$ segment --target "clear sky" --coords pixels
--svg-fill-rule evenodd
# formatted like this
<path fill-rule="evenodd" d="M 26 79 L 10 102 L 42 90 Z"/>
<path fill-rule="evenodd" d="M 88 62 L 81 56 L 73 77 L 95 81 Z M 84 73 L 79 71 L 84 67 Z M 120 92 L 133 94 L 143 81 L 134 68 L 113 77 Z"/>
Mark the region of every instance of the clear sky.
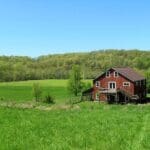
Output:
<path fill-rule="evenodd" d="M 47 54 L 86 51 L 101 49 L 114 48 L 121 49 L 132 49 L 136 48 L 139 49 L 150 50 L 150 0 L 0 0 L 0 55 L 26 55 L 34 57 Z"/>

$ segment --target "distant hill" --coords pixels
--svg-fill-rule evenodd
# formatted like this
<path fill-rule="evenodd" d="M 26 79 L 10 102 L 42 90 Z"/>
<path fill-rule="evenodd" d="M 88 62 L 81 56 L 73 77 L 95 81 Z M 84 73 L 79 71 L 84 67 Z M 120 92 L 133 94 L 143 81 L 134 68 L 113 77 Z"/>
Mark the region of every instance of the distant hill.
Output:
<path fill-rule="evenodd" d="M 69 72 L 73 64 L 78 64 L 81 66 L 83 79 L 84 78 L 93 78 L 104 71 L 105 70 L 111 67 L 127 67 L 127 66 L 131 67 L 144 74 L 147 72 L 150 72 L 150 51 L 130 50 L 98 50 L 100 51 L 95 51 L 83 53 L 74 53 L 60 54 L 41 56 L 37 58 L 24 57 L 16 56 L 0 56 L 0 81 L 12 81 L 40 79 L 55 79 L 53 78 L 60 79 L 64 79 L 68 78 Z"/>

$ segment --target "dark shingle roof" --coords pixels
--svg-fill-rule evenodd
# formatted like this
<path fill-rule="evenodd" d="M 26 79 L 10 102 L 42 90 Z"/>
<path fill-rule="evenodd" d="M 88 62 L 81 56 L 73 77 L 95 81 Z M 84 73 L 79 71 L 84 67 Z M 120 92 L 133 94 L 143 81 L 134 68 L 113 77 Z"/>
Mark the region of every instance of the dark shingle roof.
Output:
<path fill-rule="evenodd" d="M 132 69 L 128 67 L 126 68 L 111 68 L 113 69 L 125 77 L 132 81 L 144 80 L 145 78 L 141 75 L 136 72 Z"/>
<path fill-rule="evenodd" d="M 136 82 L 134 81 L 145 80 L 145 76 L 144 78 L 143 76 L 139 74 L 135 71 L 132 69 L 128 67 L 124 68 L 111 68 L 106 71 L 108 71 L 112 69 L 116 71 L 123 76 L 131 81 Z M 96 78 L 93 80 L 95 81 L 103 75 L 106 73 L 104 73 L 100 75 Z"/>

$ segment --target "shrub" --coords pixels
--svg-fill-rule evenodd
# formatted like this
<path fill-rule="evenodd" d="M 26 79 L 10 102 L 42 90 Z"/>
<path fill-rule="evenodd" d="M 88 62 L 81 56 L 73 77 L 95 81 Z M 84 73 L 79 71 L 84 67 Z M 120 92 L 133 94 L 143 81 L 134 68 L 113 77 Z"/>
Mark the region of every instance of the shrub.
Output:
<path fill-rule="evenodd" d="M 4 101 L 6 99 L 4 97 L 0 97 L 0 101 Z"/>
<path fill-rule="evenodd" d="M 55 102 L 54 101 L 54 97 L 53 97 L 48 93 L 45 97 L 44 101 L 45 103 L 54 104 Z"/>

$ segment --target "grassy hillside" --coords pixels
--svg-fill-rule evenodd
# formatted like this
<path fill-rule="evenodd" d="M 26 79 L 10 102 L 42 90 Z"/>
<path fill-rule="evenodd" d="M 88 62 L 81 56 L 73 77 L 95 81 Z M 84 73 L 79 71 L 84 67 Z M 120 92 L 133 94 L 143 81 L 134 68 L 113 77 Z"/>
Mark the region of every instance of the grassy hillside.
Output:
<path fill-rule="evenodd" d="M 49 93 L 57 99 L 57 101 L 62 101 L 68 98 L 68 93 L 66 87 L 67 81 L 65 80 L 39 80 L 37 81 L 31 81 L 21 82 L 17 82 L 1 83 L 0 86 L 0 97 L 6 99 L 6 100 L 21 101 L 30 101 L 34 99 L 33 95 L 32 88 L 33 83 L 39 83 L 41 85 L 43 93 L 43 97 L 46 93 Z"/>
<path fill-rule="evenodd" d="M 150 150 L 150 125 L 150 105 L 126 105 L 122 106 L 118 105 L 109 105 L 94 103 L 81 103 L 79 109 L 75 110 L 67 110 L 65 111 L 61 110 L 49 111 L 27 110 L 4 108 L 0 108 L 0 140 L 0 145 L 1 149 L 9 150 L 12 149 L 20 149 L 24 150 L 28 149 L 32 150 L 33 149 L 39 150 L 44 149 L 44 150 L 55 149 L 84 149 L 82 150 L 88 149 L 117 150 Z"/>
<path fill-rule="evenodd" d="M 67 81 L 69 80 L 32 80 L 34 81 L 29 81 L 11 82 L 6 82 L 0 83 L 0 99 L 15 101 L 30 101 L 34 99 L 32 92 L 32 87 L 33 83 L 38 83 L 41 85 L 43 93 L 42 95 L 44 96 L 46 93 L 50 93 L 55 99 L 56 102 L 59 103 L 68 101 L 69 97 L 70 98 L 67 88 Z M 92 80 L 85 80 L 85 82 L 92 82 Z"/>

